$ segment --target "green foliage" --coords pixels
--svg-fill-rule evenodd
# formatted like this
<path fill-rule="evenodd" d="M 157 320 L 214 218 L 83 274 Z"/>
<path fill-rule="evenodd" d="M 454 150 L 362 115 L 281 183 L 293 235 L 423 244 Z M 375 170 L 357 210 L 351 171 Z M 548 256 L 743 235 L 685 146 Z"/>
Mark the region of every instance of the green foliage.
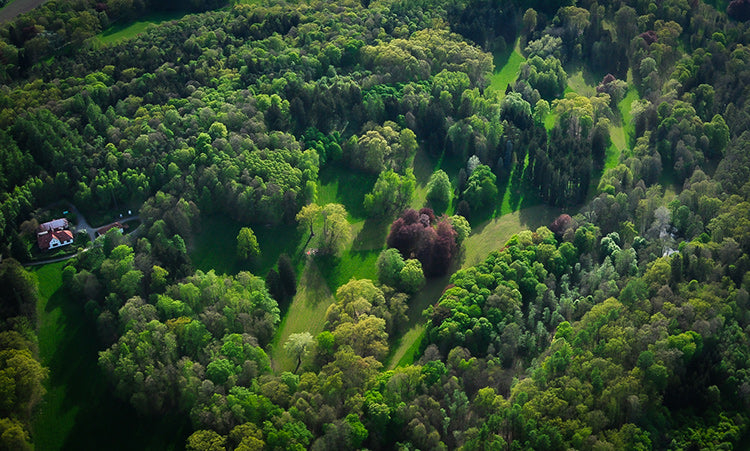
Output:
<path fill-rule="evenodd" d="M 2 313 L 2 330 L 2 437 L 5 447 L 23 450 L 29 443 L 27 419 L 41 392 L 31 330 L 37 310 L 34 283 L 7 255 L 27 256 L 17 226 L 33 218 L 37 207 L 64 198 L 102 216 L 140 207 L 144 230 L 124 237 L 113 233 L 75 259 L 64 274 L 66 289 L 93 319 L 103 344 L 99 360 L 114 392 L 150 416 L 175 411 L 199 430 L 188 439 L 188 449 L 420 448 L 621 449 L 741 447 L 747 434 L 749 238 L 747 77 L 749 56 L 742 27 L 698 1 L 626 2 L 612 9 L 538 0 L 519 5 L 468 0 L 456 2 L 312 2 L 301 4 L 244 2 L 149 29 L 126 44 L 102 47 L 90 38 L 112 23 L 124 24 L 164 6 L 151 2 L 50 2 L 1 29 L 0 210 Z M 273 375 L 266 351 L 281 315 L 263 280 L 242 271 L 231 277 L 194 271 L 188 252 L 208 213 L 255 225 L 258 239 L 245 232 L 245 259 L 264 245 L 265 269 L 274 266 L 261 236 L 296 218 L 311 247 L 327 255 L 308 261 L 310 272 L 319 263 L 331 286 L 308 292 L 311 276 L 300 286 L 309 312 L 325 309 L 328 288 L 339 289 L 325 319 L 305 318 L 317 335 L 314 354 L 301 373 Z M 433 212 L 408 210 L 393 223 L 389 243 L 402 251 L 348 251 L 354 221 L 364 216 L 391 215 L 408 204 L 418 179 L 431 203 L 450 203 L 452 187 L 446 173 L 409 172 L 420 144 L 429 167 L 467 166 L 458 177 L 458 211 L 479 219 L 495 214 L 500 188 L 508 185 L 503 205 L 522 207 L 526 179 L 544 201 L 564 209 L 588 202 L 563 224 L 519 233 L 482 262 L 468 257 L 439 298 L 424 303 L 428 321 L 415 364 L 380 372 L 408 315 L 418 321 L 401 290 L 419 292 L 426 275 L 443 275 L 472 229 L 461 215 L 438 221 Z M 584 76 L 608 73 L 594 97 L 567 94 L 564 64 Z M 268 278 L 277 298 L 293 296 L 297 281 L 291 261 L 280 260 Z M 343 175 L 318 183 L 318 168 L 338 159 L 369 174 Z M 298 327 L 288 343 L 299 365 L 313 338 Z M 503 68 L 491 78 L 493 60 L 479 46 L 496 51 Z M 523 26 L 526 63 L 515 46 L 517 26 Z M 349 276 L 376 273 L 383 286 Z M 195 11 L 220 6 L 215 1 L 190 3 Z M 533 214 L 521 209 L 519 223 L 534 224 Z M 440 293 L 442 282 L 423 291 Z"/>
<path fill-rule="evenodd" d="M 452 194 L 452 187 L 448 175 L 442 170 L 437 170 L 431 175 L 427 185 L 427 199 L 434 203 L 443 204 L 447 204 L 450 202 Z"/>
<path fill-rule="evenodd" d="M 240 258 L 245 259 L 260 256 L 260 247 L 256 237 L 252 229 L 248 227 L 242 227 L 237 237 L 237 254 Z"/>
<path fill-rule="evenodd" d="M 408 293 L 415 293 L 423 287 L 425 283 L 425 277 L 423 273 L 421 263 L 416 259 L 408 259 L 399 273 L 399 287 L 404 291 Z"/>
<path fill-rule="evenodd" d="M 410 201 L 415 189 L 416 184 L 416 180 L 412 170 L 407 168 L 405 175 L 400 175 L 390 170 L 381 172 L 371 192 L 365 195 L 363 206 L 366 212 L 372 216 L 387 216 L 402 210 Z"/>
<path fill-rule="evenodd" d="M 520 79 L 526 80 L 530 86 L 538 91 L 543 99 L 551 100 L 563 93 L 567 82 L 567 76 L 559 59 L 553 56 L 549 56 L 545 58 L 535 55 L 521 65 L 521 72 Z"/>
<path fill-rule="evenodd" d="M 496 176 L 493 174 L 488 166 L 480 164 L 471 174 L 468 180 L 466 189 L 462 192 L 462 197 L 468 202 L 471 207 L 473 212 L 479 212 L 486 211 L 493 208 L 497 201 L 498 191 L 496 184 Z"/>
<path fill-rule="evenodd" d="M 378 279 L 381 284 L 388 285 L 392 287 L 397 287 L 399 284 L 401 271 L 404 267 L 405 263 L 403 258 L 398 250 L 394 248 L 391 248 L 384 250 L 379 254 L 377 262 Z"/>

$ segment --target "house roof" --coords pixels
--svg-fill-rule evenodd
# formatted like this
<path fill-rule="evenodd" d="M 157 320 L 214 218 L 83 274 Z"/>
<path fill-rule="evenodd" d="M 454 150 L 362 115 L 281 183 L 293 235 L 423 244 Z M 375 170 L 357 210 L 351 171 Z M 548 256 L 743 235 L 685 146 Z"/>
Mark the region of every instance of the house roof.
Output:
<path fill-rule="evenodd" d="M 128 228 L 128 224 L 122 224 L 119 222 L 114 222 L 114 223 L 104 226 L 96 230 L 97 234 L 102 235 L 106 234 L 108 231 L 114 228 L 122 229 L 123 230 Z"/>
<path fill-rule="evenodd" d="M 63 218 L 59 218 L 39 225 L 40 231 L 49 231 L 59 229 L 63 229 L 68 228 L 69 224 L 67 219 Z"/>
<path fill-rule="evenodd" d="M 60 231 L 41 232 L 37 236 L 38 245 L 40 249 L 49 249 L 50 242 L 55 238 L 56 238 L 62 243 L 73 240 L 73 233 L 69 230 L 58 230 Z"/>

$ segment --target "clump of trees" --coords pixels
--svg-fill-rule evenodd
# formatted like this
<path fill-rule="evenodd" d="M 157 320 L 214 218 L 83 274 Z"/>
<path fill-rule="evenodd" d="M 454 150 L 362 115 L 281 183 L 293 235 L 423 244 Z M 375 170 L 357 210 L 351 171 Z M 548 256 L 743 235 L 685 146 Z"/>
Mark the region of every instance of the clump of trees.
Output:
<path fill-rule="evenodd" d="M 406 210 L 392 223 L 387 240 L 388 246 L 397 249 L 401 255 L 410 259 L 415 258 L 420 262 L 426 276 L 431 277 L 443 275 L 447 272 L 458 249 L 456 238 L 457 234 L 447 217 L 442 217 L 439 221 L 435 216 L 432 210 L 428 208 L 424 208 L 418 211 L 411 209 Z"/>
<path fill-rule="evenodd" d="M 45 393 L 44 384 L 48 376 L 48 370 L 40 362 L 35 324 L 37 319 L 36 306 L 39 299 L 39 295 L 36 278 L 13 259 L 4 258 L 0 265 L 0 304 L 2 308 L 0 312 L 0 378 L 3 388 L 0 397 L 0 444 L 6 449 L 33 449 L 33 440 L 30 433 L 33 416 Z"/>

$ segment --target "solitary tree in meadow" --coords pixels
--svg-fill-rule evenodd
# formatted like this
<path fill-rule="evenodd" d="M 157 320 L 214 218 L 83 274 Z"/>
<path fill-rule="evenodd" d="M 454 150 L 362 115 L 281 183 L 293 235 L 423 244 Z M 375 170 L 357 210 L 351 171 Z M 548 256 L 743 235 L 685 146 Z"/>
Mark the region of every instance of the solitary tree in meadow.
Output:
<path fill-rule="evenodd" d="M 308 332 L 291 334 L 284 345 L 286 351 L 297 359 L 297 364 L 293 372 L 296 373 L 299 368 L 303 356 L 305 355 L 313 341 L 313 336 Z"/>
<path fill-rule="evenodd" d="M 244 260 L 253 257 L 260 256 L 260 248 L 256 237 L 252 229 L 248 227 L 242 227 L 237 237 L 237 255 Z"/>

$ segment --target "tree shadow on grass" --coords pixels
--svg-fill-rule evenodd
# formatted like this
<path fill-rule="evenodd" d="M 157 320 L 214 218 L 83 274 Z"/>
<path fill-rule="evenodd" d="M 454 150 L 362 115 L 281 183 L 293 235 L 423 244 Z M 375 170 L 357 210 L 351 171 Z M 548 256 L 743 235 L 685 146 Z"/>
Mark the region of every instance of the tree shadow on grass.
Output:
<path fill-rule="evenodd" d="M 369 218 L 365 220 L 362 228 L 354 239 L 351 247 L 352 251 L 361 251 L 380 250 L 385 246 L 386 238 L 393 218 L 387 217 L 381 218 Z"/>
<path fill-rule="evenodd" d="M 45 364 L 51 370 L 47 385 L 51 392 L 62 392 L 62 397 L 55 411 L 51 411 L 37 424 L 51 440 L 64 450 L 93 449 L 127 450 L 132 449 L 181 449 L 191 430 L 189 421 L 185 414 L 171 413 L 158 417 L 140 416 L 132 406 L 116 397 L 110 384 L 98 364 L 99 340 L 93 322 L 87 319 L 82 305 L 70 297 L 61 288 L 49 298 L 46 307 L 47 315 L 59 309 L 60 315 L 56 332 L 59 336 L 54 352 Z M 60 415 L 73 421 L 69 431 L 59 427 Z M 37 446 L 42 449 L 45 444 L 37 442 Z M 46 406 L 41 406 L 43 415 Z"/>
<path fill-rule="evenodd" d="M 426 206 L 432 209 L 436 217 L 440 217 L 441 215 L 445 214 L 449 206 L 449 202 L 436 201 L 432 201 L 428 200 Z"/>
<path fill-rule="evenodd" d="M 508 184 L 509 196 L 509 204 L 511 208 L 511 211 L 517 211 L 519 207 L 522 197 L 524 191 L 523 174 L 524 172 L 522 168 L 517 167 L 513 172 L 510 180 Z"/>
<path fill-rule="evenodd" d="M 356 218 L 365 218 L 368 216 L 363 206 L 364 196 L 371 191 L 377 178 L 377 175 L 352 171 L 340 165 L 326 165 L 319 173 L 320 185 L 335 185 L 335 201 L 342 204 L 346 209 L 350 216 Z"/>
<path fill-rule="evenodd" d="M 337 257 L 330 255 L 321 255 L 315 257 L 319 268 L 331 291 L 335 293 L 337 288 L 353 279 L 370 279 L 374 281 L 377 279 L 375 264 L 380 249 L 374 249 L 372 250 L 363 250 L 359 251 L 353 250 L 344 252 L 341 257 Z"/>

